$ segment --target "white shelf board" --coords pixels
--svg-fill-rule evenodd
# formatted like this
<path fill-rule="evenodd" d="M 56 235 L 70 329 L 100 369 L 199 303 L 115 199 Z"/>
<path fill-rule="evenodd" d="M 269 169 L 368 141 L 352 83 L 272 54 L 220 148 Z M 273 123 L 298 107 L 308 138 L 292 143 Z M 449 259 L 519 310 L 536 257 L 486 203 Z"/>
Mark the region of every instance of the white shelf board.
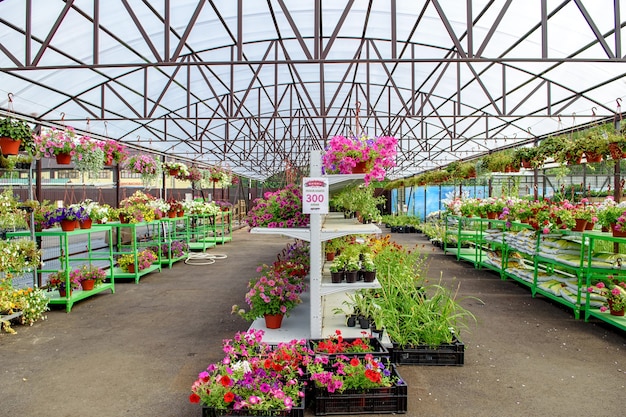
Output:
<path fill-rule="evenodd" d="M 364 224 L 360 223 L 355 219 L 344 219 L 342 213 L 330 213 L 324 217 L 321 233 L 321 240 L 326 241 L 331 239 L 349 235 L 360 234 L 378 234 L 382 233 L 380 228 L 375 224 Z"/>
<path fill-rule="evenodd" d="M 298 239 L 305 241 L 310 241 L 310 228 L 271 228 L 259 227 L 255 227 L 250 229 L 250 233 L 255 234 L 277 235 L 279 234 Z"/>

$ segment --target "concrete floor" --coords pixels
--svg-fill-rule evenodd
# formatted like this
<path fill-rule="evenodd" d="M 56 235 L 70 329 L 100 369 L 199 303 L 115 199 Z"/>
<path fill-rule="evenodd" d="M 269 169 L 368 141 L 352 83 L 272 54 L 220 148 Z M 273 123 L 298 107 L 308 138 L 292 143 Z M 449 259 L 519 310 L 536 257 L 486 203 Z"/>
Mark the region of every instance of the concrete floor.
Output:
<path fill-rule="evenodd" d="M 208 251 L 227 254 L 229 258 L 208 266 L 194 266 L 178 263 L 172 268 L 145 276 L 137 286 L 130 281 L 116 283 L 116 294 L 102 294 L 76 304 L 69 315 L 59 308 L 49 312 L 47 320 L 30 327 L 16 326 L 17 335 L 0 334 L 0 417 L 141 416 L 180 417 L 201 415 L 200 406 L 187 402 L 191 383 L 208 364 L 222 358 L 221 341 L 248 327 L 248 323 L 230 314 L 232 304 L 242 303 L 248 279 L 254 276 L 257 264 L 272 262 L 289 238 L 251 235 L 244 230 L 234 231 L 233 242 Z M 597 322 L 589 323 L 574 319 L 572 312 L 542 298 L 532 298 L 528 289 L 509 281 L 503 282 L 493 273 L 476 269 L 445 255 L 417 234 L 393 234 L 394 240 L 429 254 L 427 275 L 432 282 L 443 278 L 447 285 L 460 285 L 460 295 L 478 297 L 482 302 L 470 299 L 462 303 L 476 315 L 478 322 L 461 336 L 466 346 L 464 367 L 424 367 L 402 366 L 398 369 L 409 386 L 408 416 L 614 416 L 626 414 L 623 398 L 626 388 L 626 338 L 623 332 Z"/>

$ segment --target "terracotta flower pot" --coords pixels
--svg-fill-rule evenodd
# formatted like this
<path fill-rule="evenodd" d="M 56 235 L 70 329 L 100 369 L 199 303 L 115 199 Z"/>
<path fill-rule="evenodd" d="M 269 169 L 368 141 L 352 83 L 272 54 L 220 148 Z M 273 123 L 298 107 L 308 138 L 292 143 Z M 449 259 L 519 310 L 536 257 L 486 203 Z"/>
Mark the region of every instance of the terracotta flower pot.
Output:
<path fill-rule="evenodd" d="M 91 221 L 93 220 L 89 218 L 81 221 L 79 221 L 79 225 L 81 229 L 91 229 L 93 221 Z"/>
<path fill-rule="evenodd" d="M 17 155 L 19 151 L 19 148 L 21 144 L 21 140 L 14 140 L 8 137 L 0 137 L 0 149 L 3 155 Z"/>
<path fill-rule="evenodd" d="M 57 164 L 62 165 L 69 165 L 71 162 L 71 155 L 66 153 L 60 153 L 56 155 L 56 160 Z"/>
<path fill-rule="evenodd" d="M 271 329 L 277 329 L 281 327 L 282 326 L 283 314 L 277 314 L 273 315 L 267 314 L 265 315 L 264 315 L 266 326 L 266 328 Z"/>
<path fill-rule="evenodd" d="M 74 220 L 61 220 L 60 225 L 62 230 L 66 232 L 70 232 L 75 230 L 76 226 L 76 221 Z"/>
<path fill-rule="evenodd" d="M 81 285 L 83 290 L 86 291 L 93 290 L 95 282 L 95 280 L 91 279 L 89 280 L 85 280 L 81 281 Z"/>

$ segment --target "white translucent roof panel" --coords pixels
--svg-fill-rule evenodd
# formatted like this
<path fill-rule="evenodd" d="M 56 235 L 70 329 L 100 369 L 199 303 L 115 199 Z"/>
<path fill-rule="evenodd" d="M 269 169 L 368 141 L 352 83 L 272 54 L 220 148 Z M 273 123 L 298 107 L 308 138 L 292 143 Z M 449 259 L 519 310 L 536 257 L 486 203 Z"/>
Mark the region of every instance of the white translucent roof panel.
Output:
<path fill-rule="evenodd" d="M 309 150 L 323 145 L 329 136 L 354 129 L 357 102 L 361 102 L 360 123 L 369 134 L 392 133 L 399 137 L 402 157 L 393 175 L 403 175 L 459 157 L 464 158 L 517 141 L 541 137 L 559 129 L 615 116 L 623 95 L 626 50 L 621 44 L 626 35 L 624 15 L 626 0 L 546 0 L 546 21 L 542 21 L 541 3 L 524 0 L 403 0 L 374 2 L 339 0 L 322 2 L 319 17 L 312 2 L 297 0 L 243 1 L 241 17 L 236 0 L 180 0 L 167 2 L 138 0 L 98 2 L 97 14 L 94 1 L 33 0 L 30 15 L 22 1 L 0 1 L 0 111 L 10 109 L 27 117 L 37 115 L 47 124 L 71 122 L 84 130 L 88 118 L 90 131 L 198 162 L 226 161 L 242 174 L 261 179 L 282 169 L 274 160 L 289 160 L 296 166 L 306 165 Z M 284 137 L 294 137 L 294 143 L 284 143 Z M 615 4 L 623 11 L 616 15 Z"/>

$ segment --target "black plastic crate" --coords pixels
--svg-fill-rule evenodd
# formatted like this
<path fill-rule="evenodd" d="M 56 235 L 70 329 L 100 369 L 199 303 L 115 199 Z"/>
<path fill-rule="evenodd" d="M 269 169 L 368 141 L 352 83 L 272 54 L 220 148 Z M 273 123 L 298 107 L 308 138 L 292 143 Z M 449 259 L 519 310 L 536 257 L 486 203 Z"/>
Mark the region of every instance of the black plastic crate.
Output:
<path fill-rule="evenodd" d="M 465 345 L 455 338 L 451 344 L 443 344 L 437 347 L 424 346 L 410 347 L 402 347 L 394 343 L 391 352 L 391 358 L 392 362 L 398 365 L 438 366 L 462 366 L 464 363 L 464 349 Z"/>
<path fill-rule="evenodd" d="M 244 410 L 222 409 L 218 409 L 211 407 L 202 407 L 202 417 L 236 416 L 239 417 L 304 417 L 304 399 L 302 399 L 301 404 L 297 407 L 293 407 L 290 411 L 280 410 Z"/>
<path fill-rule="evenodd" d="M 314 409 L 315 415 L 339 415 L 362 414 L 379 414 L 383 413 L 387 414 L 398 413 L 403 414 L 407 412 L 408 396 L 408 385 L 402 380 L 394 366 L 392 373 L 400 378 L 397 385 L 390 387 L 370 389 L 360 392 L 353 390 L 347 390 L 341 393 L 329 393 L 324 389 L 314 387 Z"/>
<path fill-rule="evenodd" d="M 323 352 L 319 352 L 315 350 L 315 346 L 320 342 L 328 340 L 326 339 L 309 339 L 309 348 L 314 351 L 316 356 L 328 356 L 329 360 L 333 360 L 339 355 L 343 355 L 349 357 L 357 357 L 362 358 L 369 354 L 377 358 L 390 358 L 390 353 L 386 347 L 382 345 L 379 339 L 370 337 L 362 338 L 367 340 L 368 344 L 371 346 L 372 350 L 368 352 L 348 353 L 339 353 L 335 354 Z M 353 343 L 356 340 L 361 338 L 344 338 L 343 340 L 349 343 Z"/>

